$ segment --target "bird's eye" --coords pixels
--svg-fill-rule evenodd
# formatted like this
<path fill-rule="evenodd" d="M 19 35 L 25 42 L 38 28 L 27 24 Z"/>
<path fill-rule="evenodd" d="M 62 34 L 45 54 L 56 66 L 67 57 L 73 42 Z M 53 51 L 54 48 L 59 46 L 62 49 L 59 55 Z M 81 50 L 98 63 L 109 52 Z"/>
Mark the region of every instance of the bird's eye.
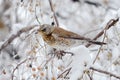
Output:
<path fill-rule="evenodd" d="M 46 28 L 42 29 L 41 31 L 45 32 L 46 30 Z"/>

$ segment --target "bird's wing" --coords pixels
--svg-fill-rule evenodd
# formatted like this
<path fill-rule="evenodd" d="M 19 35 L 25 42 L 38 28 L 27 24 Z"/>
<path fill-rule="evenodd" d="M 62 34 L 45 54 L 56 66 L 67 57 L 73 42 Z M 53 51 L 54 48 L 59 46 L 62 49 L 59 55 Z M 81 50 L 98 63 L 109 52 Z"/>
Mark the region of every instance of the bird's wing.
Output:
<path fill-rule="evenodd" d="M 97 44 L 100 45 L 106 44 L 106 43 L 93 40 L 92 40 L 89 38 L 84 37 L 77 34 L 73 32 L 65 30 L 61 28 L 55 27 L 55 28 L 52 34 L 53 36 L 58 37 L 69 39 L 74 39 L 81 40 L 85 40 L 91 43 Z"/>
<path fill-rule="evenodd" d="M 73 39 L 86 40 L 88 40 L 88 38 L 86 38 L 75 33 L 67 30 L 65 30 L 59 27 L 55 27 L 55 28 L 52 34 L 53 36 L 57 36 L 62 38 Z"/>

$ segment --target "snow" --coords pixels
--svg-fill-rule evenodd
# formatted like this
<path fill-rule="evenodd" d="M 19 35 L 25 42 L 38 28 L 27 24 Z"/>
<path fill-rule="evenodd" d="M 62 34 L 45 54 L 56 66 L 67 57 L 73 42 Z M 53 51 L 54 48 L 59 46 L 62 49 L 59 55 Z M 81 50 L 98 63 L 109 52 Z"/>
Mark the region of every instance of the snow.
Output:
<path fill-rule="evenodd" d="M 89 49 L 83 46 L 78 46 L 80 47 L 77 47 L 70 51 L 73 52 L 75 54 L 73 58 L 73 60 L 70 66 L 72 67 L 72 68 L 71 72 L 70 77 L 71 75 L 70 80 L 77 80 L 79 77 L 80 79 L 80 77 L 84 71 L 85 70 L 88 68 L 89 68 L 90 64 L 91 66 L 92 60 L 89 54 Z"/>
<path fill-rule="evenodd" d="M 66 54 L 61 58 L 63 59 L 58 59 L 56 56 L 49 54 L 53 52 L 50 46 L 45 43 L 42 38 L 39 34 L 35 34 L 36 29 L 23 33 L 10 43 L 6 48 L 1 51 L 0 56 L 0 80 L 7 80 L 12 79 L 12 74 L 14 75 L 13 80 L 67 80 L 63 77 L 67 74 L 62 72 L 64 72 L 65 71 L 70 68 L 71 68 L 70 73 L 65 77 L 68 77 L 68 80 L 77 80 L 83 76 L 82 80 L 83 79 L 86 80 L 90 80 L 90 79 L 87 73 L 88 72 L 84 73 L 86 71 L 90 71 L 90 75 L 91 74 L 91 70 L 89 69 L 91 66 L 101 70 L 108 71 L 119 76 L 120 74 L 120 21 L 118 21 L 117 24 L 113 25 L 109 30 L 107 30 L 105 37 L 105 42 L 108 44 L 103 46 L 99 52 L 100 46 L 92 45 L 89 47 L 85 47 L 85 45 L 80 45 L 76 47 L 66 50 L 67 52 L 71 52 L 75 55 Z M 96 2 L 101 4 L 101 6 L 97 7 L 93 5 L 88 4 L 83 0 L 79 2 L 73 2 L 73 0 L 52 0 L 54 9 L 61 28 L 68 30 L 92 39 L 101 31 L 105 28 L 107 24 L 111 19 L 115 19 L 119 17 L 120 17 L 120 4 L 119 6 L 120 1 L 118 0 L 87 0 L 89 1 Z M 53 14 L 53 13 L 50 8 L 49 1 L 47 0 L 23 0 L 23 2 L 21 2 L 17 0 L 0 0 L 0 22 L 4 23 L 6 25 L 1 28 L 0 26 L 0 45 L 2 45 L 11 35 L 15 34 L 21 29 L 25 27 L 29 27 L 32 25 L 49 24 L 50 24 L 54 21 Z M 93 76 L 93 80 L 120 80 L 118 79 L 110 76 L 100 72 L 94 71 Z M 102 41 L 104 36 L 101 36 L 98 40 L 98 41 Z M 99 55 L 96 60 L 94 64 L 93 63 L 98 53 L 99 53 Z M 35 15 L 37 15 L 40 24 L 37 21 Z M 18 67 L 13 74 L 13 71 L 17 65 Z M 35 7 L 36 3 L 38 5 L 36 8 L 36 14 L 35 12 Z M 63 74 L 59 79 L 58 76 L 62 74 L 63 73 Z M 21 58 L 16 58 L 14 57 L 18 56 Z M 24 62 L 21 64 L 19 63 Z"/>

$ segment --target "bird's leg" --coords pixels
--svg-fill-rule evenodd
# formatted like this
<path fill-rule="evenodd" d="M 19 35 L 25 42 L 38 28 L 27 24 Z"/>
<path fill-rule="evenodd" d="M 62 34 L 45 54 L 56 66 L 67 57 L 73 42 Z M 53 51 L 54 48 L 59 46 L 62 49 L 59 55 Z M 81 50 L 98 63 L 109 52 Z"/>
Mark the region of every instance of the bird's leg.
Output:
<path fill-rule="evenodd" d="M 65 56 L 65 54 L 71 54 L 71 56 L 75 55 L 71 52 L 66 52 L 63 50 L 58 50 L 54 48 L 53 49 L 53 50 L 51 54 L 55 56 L 59 59 L 62 59 L 63 56 Z"/>

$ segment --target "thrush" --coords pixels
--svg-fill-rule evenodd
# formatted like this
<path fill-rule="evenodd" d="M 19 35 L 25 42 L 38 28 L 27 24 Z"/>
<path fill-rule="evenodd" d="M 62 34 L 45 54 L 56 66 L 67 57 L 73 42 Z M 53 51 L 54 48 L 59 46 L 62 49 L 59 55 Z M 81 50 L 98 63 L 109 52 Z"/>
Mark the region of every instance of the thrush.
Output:
<path fill-rule="evenodd" d="M 88 43 L 100 45 L 106 44 L 106 43 L 93 40 L 90 39 L 77 34 L 77 33 L 72 32 L 59 27 L 55 27 L 52 25 L 47 24 L 43 24 L 43 26 L 42 24 L 38 30 L 38 34 L 40 34 L 45 42 L 53 48 L 55 48 L 61 50 L 69 49 L 70 48 L 81 45 L 81 44 Z"/>

